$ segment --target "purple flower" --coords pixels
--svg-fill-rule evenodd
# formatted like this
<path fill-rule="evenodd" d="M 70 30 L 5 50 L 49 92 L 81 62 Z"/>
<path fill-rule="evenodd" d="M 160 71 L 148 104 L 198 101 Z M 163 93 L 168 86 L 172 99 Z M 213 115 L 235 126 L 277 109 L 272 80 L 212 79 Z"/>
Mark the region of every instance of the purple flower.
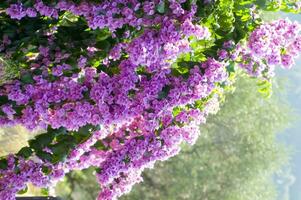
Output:
<path fill-rule="evenodd" d="M 282 55 L 281 58 L 281 62 L 283 67 L 287 69 L 290 69 L 294 64 L 294 62 L 293 57 L 287 54 L 286 55 Z"/>
<path fill-rule="evenodd" d="M 9 8 L 6 9 L 6 13 L 13 19 L 17 19 L 19 20 L 26 16 L 26 11 L 23 6 L 22 3 L 18 3 L 20 4 L 11 4 Z"/>
<path fill-rule="evenodd" d="M 3 105 L 2 107 L 2 111 L 10 118 L 14 117 L 13 116 L 16 112 L 12 107 L 11 105 Z"/>
<path fill-rule="evenodd" d="M 218 55 L 220 60 L 224 60 L 224 59 L 228 58 L 228 52 L 225 50 L 223 49 L 218 51 Z"/>
<path fill-rule="evenodd" d="M 77 62 L 78 62 L 78 66 L 81 68 L 84 68 L 86 66 L 87 62 L 87 58 L 81 55 Z"/>
<path fill-rule="evenodd" d="M 26 13 L 28 17 L 36 17 L 37 15 L 37 13 L 35 9 L 33 8 L 27 8 Z"/>
<path fill-rule="evenodd" d="M 223 48 L 228 49 L 229 49 L 233 47 L 234 47 L 235 44 L 234 41 L 230 40 L 225 42 L 224 41 Z"/>
<path fill-rule="evenodd" d="M 267 23 L 262 25 L 252 32 L 248 41 L 247 47 L 243 47 L 240 52 L 242 60 L 240 64 L 241 67 L 246 69 L 248 73 L 254 76 L 259 76 L 267 78 L 274 74 L 274 65 L 280 65 L 285 68 L 290 68 L 294 63 L 294 58 L 298 56 L 300 52 L 301 47 L 300 42 L 300 36 L 299 34 L 301 27 L 298 23 L 287 20 L 281 19 L 270 23 Z"/>

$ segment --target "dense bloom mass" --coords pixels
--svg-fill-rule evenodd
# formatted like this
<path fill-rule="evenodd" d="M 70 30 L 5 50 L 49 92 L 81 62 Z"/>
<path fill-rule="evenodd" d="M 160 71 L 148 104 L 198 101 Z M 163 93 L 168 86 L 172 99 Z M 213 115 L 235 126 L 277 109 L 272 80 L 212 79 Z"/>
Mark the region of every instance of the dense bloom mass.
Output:
<path fill-rule="evenodd" d="M 0 45 L 0 66 L 8 65 L 1 60 L 8 60 L 23 67 L 18 78 L 9 81 L 0 86 L 0 125 L 13 125 L 20 124 L 31 130 L 36 129 L 44 129 L 44 133 L 29 141 L 29 146 L 23 148 L 15 155 L 11 154 L 0 161 L 0 199 L 14 200 L 17 192 L 24 190 L 27 183 L 42 187 L 51 186 L 71 170 L 82 169 L 92 167 L 97 168 L 97 178 L 101 188 L 98 200 L 113 200 L 130 191 L 134 184 L 142 181 L 142 170 L 153 167 L 156 161 L 163 161 L 179 153 L 182 142 L 194 144 L 199 134 L 199 125 L 205 123 L 207 115 L 216 113 L 219 108 L 219 99 L 223 92 L 230 84 L 233 73 L 232 64 L 237 63 L 251 75 L 263 78 L 271 78 L 274 65 L 282 64 L 285 68 L 289 68 L 301 50 L 301 44 L 299 32 L 300 25 L 286 20 L 281 20 L 260 26 L 251 33 L 246 45 L 243 41 L 218 40 L 212 26 L 204 23 L 197 12 L 203 6 L 212 5 L 212 1 L 203 1 L 200 5 L 195 1 L 175 0 L 162 1 L 158 0 L 143 1 L 129 0 L 103 1 L 99 3 L 85 1 L 78 3 L 63 0 L 47 4 L 40 0 L 29 3 L 7 3 L 6 12 L 7 24 L 0 26 L 0 31 L 15 27 L 11 33 L 4 32 Z M 223 43 L 217 49 L 213 43 Z"/>

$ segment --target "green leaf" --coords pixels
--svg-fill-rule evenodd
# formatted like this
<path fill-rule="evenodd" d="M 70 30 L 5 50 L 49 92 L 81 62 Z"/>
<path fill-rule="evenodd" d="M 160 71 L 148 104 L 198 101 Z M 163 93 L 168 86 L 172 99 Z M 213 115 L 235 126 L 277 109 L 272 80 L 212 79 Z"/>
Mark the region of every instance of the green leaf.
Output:
<path fill-rule="evenodd" d="M 205 60 L 207 59 L 206 56 L 202 53 L 198 53 L 193 56 L 194 61 L 201 62 L 207 61 Z"/>
<path fill-rule="evenodd" d="M 79 144 L 83 143 L 84 142 L 88 139 L 89 139 L 91 134 L 85 135 L 83 135 L 77 134 L 75 132 L 74 136 L 76 140 L 76 143 Z"/>
<path fill-rule="evenodd" d="M 25 188 L 17 192 L 19 193 L 16 193 L 21 195 L 24 194 L 28 191 L 28 186 L 25 186 Z"/>
<path fill-rule="evenodd" d="M 49 196 L 49 188 L 41 188 L 41 194 L 44 196 Z"/>
<path fill-rule="evenodd" d="M 27 0 L 24 4 L 25 7 L 32 7 L 33 6 L 33 2 L 31 0 Z"/>
<path fill-rule="evenodd" d="M 22 83 L 29 84 L 33 84 L 34 82 L 34 80 L 31 74 L 30 73 L 26 73 L 20 76 L 22 77 L 20 78 Z"/>
<path fill-rule="evenodd" d="M 103 41 L 99 41 L 95 44 L 95 48 L 96 47 L 108 53 L 109 52 L 111 47 L 111 43 L 106 40 L 101 40 Z"/>
<path fill-rule="evenodd" d="M 111 31 L 110 33 L 109 29 L 105 28 L 107 29 L 103 29 L 99 30 L 100 29 L 95 30 L 96 36 L 96 41 L 101 41 L 105 40 L 109 37 L 111 36 Z"/>
<path fill-rule="evenodd" d="M 17 155 L 22 157 L 26 159 L 30 157 L 31 156 L 33 152 L 31 148 L 29 147 L 23 147 L 17 154 Z"/>
<path fill-rule="evenodd" d="M 175 109 L 174 107 L 172 113 L 175 118 L 182 110 L 183 109 L 179 107 L 175 107 Z"/>
<path fill-rule="evenodd" d="M 66 12 L 59 18 L 61 18 L 59 22 L 59 25 L 62 26 L 73 26 L 75 23 L 76 22 L 78 21 L 79 17 L 70 12 Z"/>
<path fill-rule="evenodd" d="M 92 65 L 95 69 L 96 68 L 101 65 L 101 60 L 95 60 Z"/>
<path fill-rule="evenodd" d="M 97 141 L 93 146 L 95 148 L 99 150 L 107 150 L 108 149 L 103 143 L 101 140 Z"/>
<path fill-rule="evenodd" d="M 97 131 L 101 130 L 101 125 L 96 125 L 94 128 L 95 131 Z"/>
<path fill-rule="evenodd" d="M 101 173 L 102 171 L 102 169 L 100 168 L 96 168 L 95 171 L 97 173 Z"/>
<path fill-rule="evenodd" d="M 1 159 L 0 162 L 0 169 L 4 170 L 7 169 L 8 165 L 8 163 L 6 159 Z"/>
<path fill-rule="evenodd" d="M 226 69 L 228 73 L 232 73 L 235 72 L 235 64 L 236 63 L 232 62 L 226 67 Z"/>
<path fill-rule="evenodd" d="M 245 1 L 240 1 L 239 4 L 241 5 L 245 5 L 250 4 L 254 2 L 254 0 L 243 0 Z M 262 2 L 264 2 L 263 0 Z"/>
<path fill-rule="evenodd" d="M 9 101 L 7 96 L 0 96 L 0 106 L 5 104 L 9 102 L 7 101 Z"/>
<path fill-rule="evenodd" d="M 130 163 L 131 159 L 127 154 L 124 159 L 123 160 L 123 161 L 125 164 Z"/>
<path fill-rule="evenodd" d="M 67 132 L 66 128 L 62 127 L 58 128 L 60 129 L 55 129 L 55 134 L 57 135 L 66 134 Z"/>
<path fill-rule="evenodd" d="M 270 81 L 266 80 L 259 80 L 257 83 L 258 88 L 258 92 L 265 98 L 269 98 L 272 94 L 272 83 Z"/>
<path fill-rule="evenodd" d="M 62 157 L 66 155 L 67 155 L 70 150 L 69 145 L 64 143 L 57 143 L 53 145 L 51 145 L 50 149 L 52 150 L 53 154 L 54 154 L 58 156 L 62 156 Z"/>
<path fill-rule="evenodd" d="M 96 127 L 92 125 L 87 125 L 83 127 L 82 127 L 76 132 L 73 133 L 73 135 L 75 139 L 77 144 L 81 143 L 85 141 L 89 138 L 90 138 L 92 132 L 96 130 Z"/>
<path fill-rule="evenodd" d="M 67 144 L 71 144 L 75 143 L 75 139 L 74 136 L 65 134 L 64 134 L 57 136 L 56 139 L 57 142 L 61 143 L 63 142 Z"/>
<path fill-rule="evenodd" d="M 50 126 L 48 126 L 47 131 L 48 134 L 50 135 L 57 136 L 63 134 L 67 134 L 67 132 L 66 128 L 62 127 L 58 128 L 59 129 L 54 129 Z"/>
<path fill-rule="evenodd" d="M 161 1 L 156 7 L 156 9 L 160 14 L 164 14 L 165 12 L 165 6 L 166 8 L 165 3 L 165 1 Z"/>
<path fill-rule="evenodd" d="M 36 151 L 36 154 L 40 159 L 45 160 L 51 162 L 52 162 L 53 158 L 52 154 L 42 151 Z"/>
<path fill-rule="evenodd" d="M 28 143 L 30 147 L 31 148 L 35 150 L 36 151 L 42 150 L 42 148 L 43 148 L 41 144 L 39 144 L 39 142 L 37 140 L 33 139 L 31 140 L 29 140 Z"/>
<path fill-rule="evenodd" d="M 78 130 L 78 134 L 84 135 L 88 135 L 92 132 L 90 131 L 93 131 L 94 126 L 92 125 L 87 125 L 83 127 L 82 127 Z"/>
<path fill-rule="evenodd" d="M 136 91 L 132 89 L 133 90 L 129 90 L 128 93 L 128 97 L 132 99 L 135 97 Z"/>
<path fill-rule="evenodd" d="M 165 85 L 162 89 L 163 90 L 159 92 L 158 97 L 159 100 L 165 99 L 168 95 L 171 88 L 169 85 Z"/>
<path fill-rule="evenodd" d="M 44 133 L 39 135 L 35 137 L 35 140 L 43 147 L 45 147 L 52 143 L 55 137 L 55 134 L 54 134 L 50 132 L 51 133 Z"/>
<path fill-rule="evenodd" d="M 180 67 L 184 67 L 188 69 L 190 69 L 194 67 L 196 65 L 200 65 L 200 63 L 199 62 L 189 61 L 181 61 L 183 62 L 179 62 L 178 64 Z"/>
<path fill-rule="evenodd" d="M 22 112 L 25 107 L 24 105 L 13 105 L 13 109 L 15 110 L 17 116 L 21 116 L 22 114 Z"/>
<path fill-rule="evenodd" d="M 49 167 L 45 166 L 42 166 L 42 171 L 45 175 L 49 175 L 52 171 Z"/>
<path fill-rule="evenodd" d="M 43 69 L 36 68 L 38 69 L 34 69 L 33 74 L 36 75 L 41 75 L 43 71 L 41 70 Z"/>
<path fill-rule="evenodd" d="M 210 96 L 208 97 L 200 100 L 196 100 L 194 103 L 194 107 L 202 111 L 204 109 L 205 105 L 207 102 L 211 97 Z"/>

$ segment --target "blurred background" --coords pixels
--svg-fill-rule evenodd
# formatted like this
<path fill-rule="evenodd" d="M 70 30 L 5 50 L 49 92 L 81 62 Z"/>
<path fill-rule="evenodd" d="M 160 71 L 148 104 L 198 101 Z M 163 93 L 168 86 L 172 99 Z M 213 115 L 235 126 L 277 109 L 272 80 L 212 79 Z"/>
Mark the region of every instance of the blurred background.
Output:
<path fill-rule="evenodd" d="M 183 145 L 183 151 L 177 156 L 165 162 L 158 162 L 154 169 L 146 170 L 143 175 L 144 182 L 134 187 L 131 193 L 121 198 L 123 200 L 210 200 L 301 200 L 301 169 L 301 158 L 300 154 L 301 148 L 301 138 L 300 134 L 301 126 L 301 58 L 299 58 L 294 67 L 290 70 L 279 69 L 273 84 L 273 94 L 271 98 L 267 99 L 260 94 L 255 80 L 242 75 L 238 77 L 235 92 L 227 94 L 226 99 L 217 115 L 209 117 L 206 125 L 200 127 L 201 135 L 194 147 Z M 96 198 L 99 188 L 92 169 L 70 173 L 51 191 L 65 200 L 91 200 Z M 0 128 L 0 156 L 18 151 L 27 141 L 40 132 L 30 133 L 21 127 Z M 298 20 L 301 24 L 301 15 L 271 15 L 265 14 L 266 21 L 280 16 L 288 17 L 293 20 Z M 47 191 L 30 187 L 30 191 L 25 195 L 34 195 L 47 194 Z"/>
<path fill-rule="evenodd" d="M 290 157 L 290 161 L 283 170 L 282 175 L 283 179 L 277 182 L 278 184 L 278 189 L 280 194 L 278 200 L 301 200 L 301 134 L 301 72 L 301 58 L 299 57 L 296 61 L 295 66 L 291 70 L 287 70 L 278 69 L 277 76 L 278 80 L 286 80 L 284 85 L 286 92 L 278 92 L 276 89 L 276 96 L 282 98 L 282 101 L 287 101 L 287 105 L 291 107 L 293 111 L 291 124 L 277 136 L 279 141 L 289 148 L 291 152 Z M 292 14 L 282 14 L 283 16 L 301 23 L 301 14 L 296 15 Z"/>

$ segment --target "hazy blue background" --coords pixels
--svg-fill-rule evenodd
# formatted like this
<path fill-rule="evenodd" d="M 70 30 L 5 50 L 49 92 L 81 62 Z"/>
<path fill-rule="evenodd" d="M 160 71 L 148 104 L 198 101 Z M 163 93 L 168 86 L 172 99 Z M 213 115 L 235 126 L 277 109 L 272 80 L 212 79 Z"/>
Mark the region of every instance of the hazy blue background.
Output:
<path fill-rule="evenodd" d="M 285 130 L 285 133 L 280 135 L 279 138 L 282 141 L 292 147 L 293 154 L 292 155 L 292 159 L 290 165 L 283 171 L 281 181 L 278 181 L 279 186 L 281 193 L 279 200 L 301 200 L 301 136 L 301 98 L 301 57 L 299 57 L 294 67 L 290 70 L 285 70 L 279 69 L 277 72 L 277 76 L 281 79 L 287 80 L 285 86 L 286 91 L 277 94 L 280 95 L 288 101 L 291 105 L 296 115 L 297 116 L 293 116 L 294 120 L 292 122 L 291 126 Z M 297 15 L 287 15 L 292 20 L 296 20 L 301 24 L 301 14 Z"/>

